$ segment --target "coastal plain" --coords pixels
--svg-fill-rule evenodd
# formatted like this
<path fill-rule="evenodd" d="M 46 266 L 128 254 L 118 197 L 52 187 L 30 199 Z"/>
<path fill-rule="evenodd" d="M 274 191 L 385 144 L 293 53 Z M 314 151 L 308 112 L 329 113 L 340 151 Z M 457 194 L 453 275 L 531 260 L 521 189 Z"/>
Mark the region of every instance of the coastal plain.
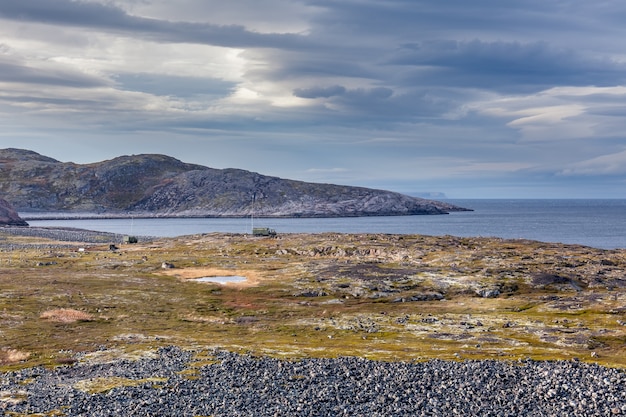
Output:
<path fill-rule="evenodd" d="M 493 238 L 373 234 L 280 234 L 275 237 L 256 237 L 245 234 L 202 234 L 163 239 L 141 239 L 135 244 L 124 244 L 109 234 L 83 241 L 59 240 L 0 231 L 0 369 L 5 371 L 40 366 L 53 367 L 89 360 L 142 358 L 153 355 L 161 348 L 173 346 L 192 351 L 213 348 L 259 356 L 290 359 L 356 357 L 382 361 L 473 360 L 577 360 L 617 368 L 626 368 L 626 250 L 602 250 L 583 246 Z M 247 278 L 244 282 L 223 284 L 192 281 L 209 276 L 237 276 Z M 211 359 L 195 358 L 199 365 Z"/>

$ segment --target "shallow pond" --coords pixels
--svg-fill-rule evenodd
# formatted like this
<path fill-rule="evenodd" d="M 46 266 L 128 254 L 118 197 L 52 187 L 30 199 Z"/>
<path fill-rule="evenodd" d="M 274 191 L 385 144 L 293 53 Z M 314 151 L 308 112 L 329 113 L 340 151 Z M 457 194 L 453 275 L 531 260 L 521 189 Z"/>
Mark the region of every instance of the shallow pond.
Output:
<path fill-rule="evenodd" d="M 193 279 L 190 281 L 199 282 L 207 282 L 223 284 L 232 283 L 238 283 L 246 281 L 246 278 L 242 276 L 210 276 L 206 277 L 202 277 Z"/>

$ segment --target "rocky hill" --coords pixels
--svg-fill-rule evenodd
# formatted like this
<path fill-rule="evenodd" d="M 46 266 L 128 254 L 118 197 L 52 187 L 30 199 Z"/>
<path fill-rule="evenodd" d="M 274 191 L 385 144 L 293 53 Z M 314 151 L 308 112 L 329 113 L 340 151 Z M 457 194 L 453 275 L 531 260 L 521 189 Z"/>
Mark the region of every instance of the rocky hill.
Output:
<path fill-rule="evenodd" d="M 240 217 L 254 215 L 258 217 L 324 217 L 441 214 L 465 209 L 441 202 L 412 197 L 393 192 L 358 187 L 310 183 L 278 178 L 238 169 L 215 169 L 183 162 L 168 156 L 151 154 L 124 156 L 92 164 L 79 164 L 59 161 L 28 150 L 4 149 L 0 151 L 0 192 L 21 213 L 61 212 L 68 213 L 87 213 L 103 215 L 166 216 L 223 216 Z"/>

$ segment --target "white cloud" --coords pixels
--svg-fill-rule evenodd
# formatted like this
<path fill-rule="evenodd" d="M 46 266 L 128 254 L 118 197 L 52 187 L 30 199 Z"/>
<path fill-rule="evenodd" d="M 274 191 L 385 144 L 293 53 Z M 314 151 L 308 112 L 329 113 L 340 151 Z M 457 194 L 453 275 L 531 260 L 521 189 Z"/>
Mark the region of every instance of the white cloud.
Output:
<path fill-rule="evenodd" d="M 619 123 L 626 129 L 626 121 L 615 121 L 615 114 L 626 113 L 626 86 L 604 87 L 589 86 L 579 87 L 569 86 L 552 88 L 535 94 L 511 96 L 474 103 L 470 107 L 482 114 L 504 119 L 509 127 L 519 130 L 524 140 L 535 141 L 568 140 L 584 138 L 594 140 L 602 131 L 602 126 L 612 119 L 612 123 Z"/>
<path fill-rule="evenodd" d="M 576 163 L 561 171 L 560 174 L 566 176 L 593 175 L 622 175 L 626 174 L 626 150 L 625 150 L 611 154 L 603 155 Z"/>

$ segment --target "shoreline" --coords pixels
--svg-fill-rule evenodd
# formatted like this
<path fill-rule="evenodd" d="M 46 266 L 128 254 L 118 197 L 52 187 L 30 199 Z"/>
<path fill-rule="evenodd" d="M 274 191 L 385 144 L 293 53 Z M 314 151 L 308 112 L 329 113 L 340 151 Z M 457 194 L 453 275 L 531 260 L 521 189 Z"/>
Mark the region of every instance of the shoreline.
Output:
<path fill-rule="evenodd" d="M 122 214 L 94 214 L 90 213 L 70 214 L 61 214 L 39 215 L 32 213 L 24 212 L 19 214 L 21 219 L 28 221 L 53 220 L 100 220 L 123 219 L 250 219 L 251 215 L 202 215 L 170 214 L 137 214 L 135 215 L 126 213 Z M 391 217 L 426 216 L 434 216 L 447 215 L 450 213 L 429 213 L 413 214 L 366 214 L 344 215 L 313 214 L 299 215 L 269 215 L 255 214 L 254 219 L 323 219 L 356 218 Z M 450 212 L 474 211 L 470 209 L 456 210 Z"/>

